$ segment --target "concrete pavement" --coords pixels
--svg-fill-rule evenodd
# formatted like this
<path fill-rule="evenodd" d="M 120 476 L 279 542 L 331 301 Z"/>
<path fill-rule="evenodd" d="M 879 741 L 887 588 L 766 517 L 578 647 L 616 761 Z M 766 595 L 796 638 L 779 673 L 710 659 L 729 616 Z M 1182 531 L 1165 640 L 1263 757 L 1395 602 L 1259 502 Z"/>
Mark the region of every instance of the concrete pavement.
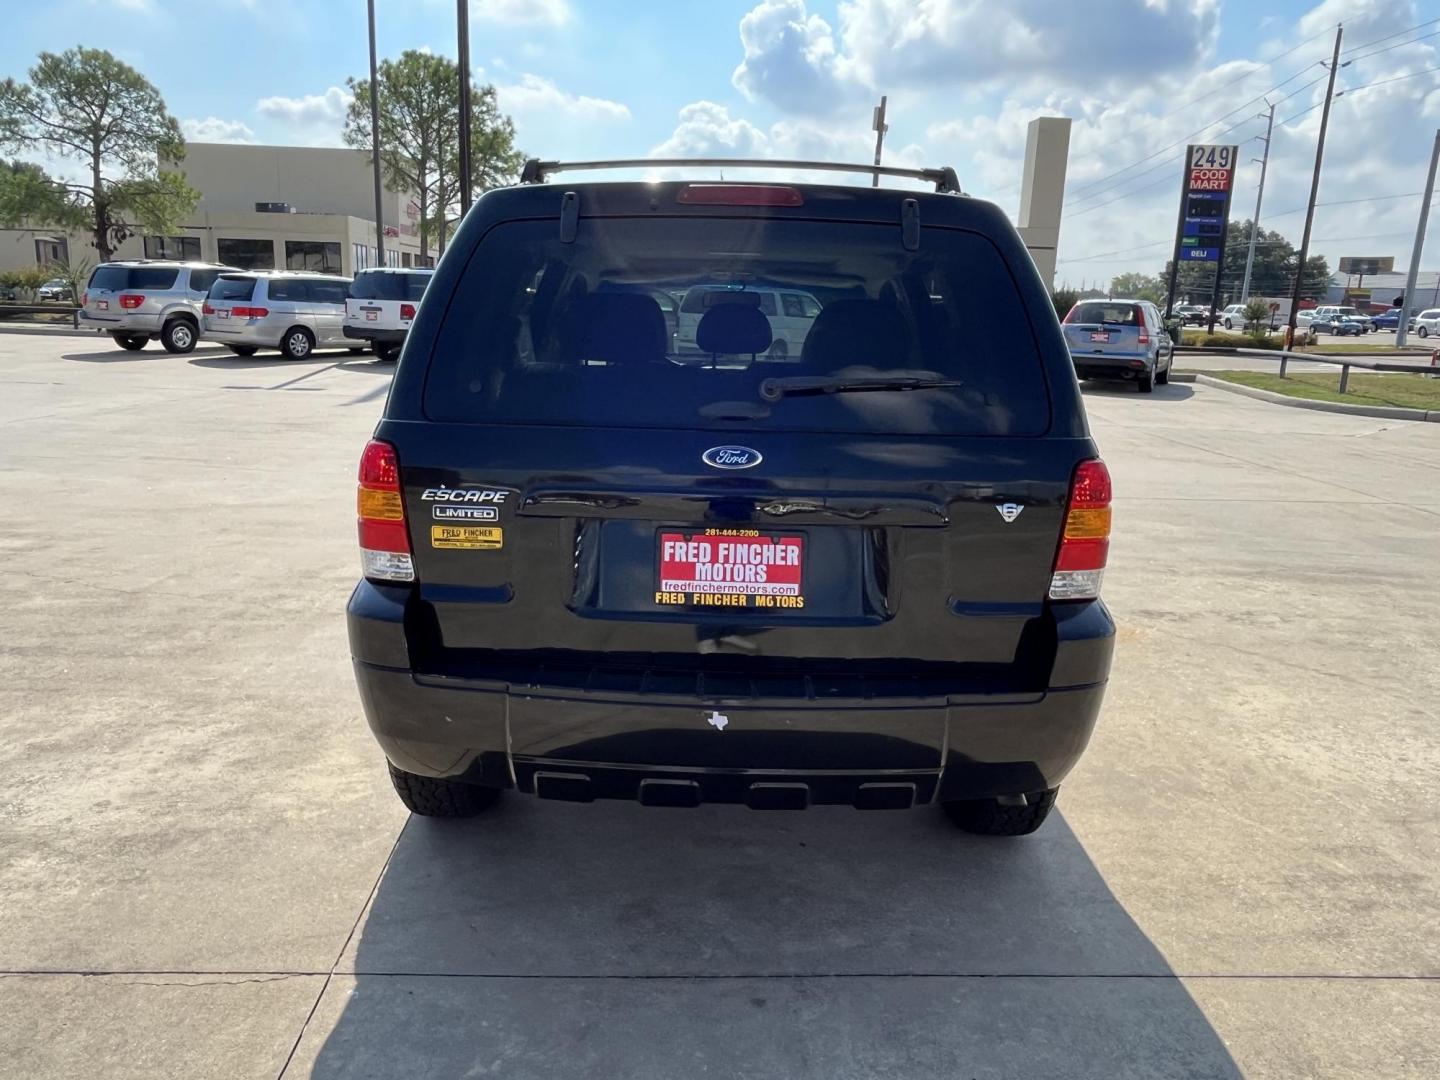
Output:
<path fill-rule="evenodd" d="M 188 357 L 0 333 L 0 552 L 8 572 L 0 628 L 0 1076 L 657 1076 L 1434 1076 L 1440 1008 L 1440 754 L 1433 616 L 1440 507 L 1440 427 L 1285 410 L 1199 386 L 1087 388 L 1087 408 L 1116 481 L 1116 538 L 1105 592 L 1122 630 L 1113 683 L 1095 740 L 1042 833 L 1014 843 L 963 837 L 930 810 L 883 816 L 824 808 L 789 817 L 714 806 L 686 812 L 506 800 L 493 815 L 464 823 L 406 820 L 361 720 L 348 667 L 342 612 L 354 571 L 354 464 L 383 399 L 390 368 L 341 353 L 301 364 L 203 351 Z"/>

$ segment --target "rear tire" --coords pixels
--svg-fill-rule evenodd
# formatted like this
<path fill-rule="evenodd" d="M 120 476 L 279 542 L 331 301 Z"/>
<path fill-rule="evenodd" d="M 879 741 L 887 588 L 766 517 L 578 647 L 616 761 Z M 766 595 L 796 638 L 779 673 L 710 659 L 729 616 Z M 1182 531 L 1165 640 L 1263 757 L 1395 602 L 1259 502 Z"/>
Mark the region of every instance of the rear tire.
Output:
<path fill-rule="evenodd" d="M 246 345 L 233 345 L 226 345 L 230 351 L 236 355 L 242 357 L 250 357 L 255 355 L 259 347 Z"/>
<path fill-rule="evenodd" d="M 387 766 L 391 781 L 401 801 L 413 813 L 427 817 L 460 818 L 475 816 L 494 804 L 501 794 L 499 789 L 485 787 L 418 775 L 400 769 L 387 759 Z"/>
<path fill-rule="evenodd" d="M 194 322 L 184 317 L 176 317 L 165 323 L 160 335 L 161 342 L 166 351 L 175 354 L 186 354 L 194 350 L 198 340 L 198 328 Z"/>
<path fill-rule="evenodd" d="M 1140 393 L 1144 394 L 1153 392 L 1156 377 L 1154 372 L 1146 371 L 1137 380 L 1137 386 Z"/>
<path fill-rule="evenodd" d="M 131 335 L 118 335 L 113 335 L 114 342 L 120 347 L 128 351 L 138 351 L 143 349 L 148 343 L 148 337 Z"/>
<path fill-rule="evenodd" d="M 1167 362 L 1163 370 L 1156 371 L 1155 383 L 1162 385 L 1167 385 L 1170 381 L 1171 369 L 1173 365 L 1173 350 L 1167 359 Z"/>
<path fill-rule="evenodd" d="M 1417 335 L 1423 339 L 1428 337 L 1428 327 L 1422 326 L 1417 329 Z"/>
<path fill-rule="evenodd" d="M 1228 317 L 1223 321 L 1223 325 L 1226 330 L 1230 330 L 1234 328 L 1232 322 Z"/>
<path fill-rule="evenodd" d="M 1030 795 L 1026 805 L 1003 805 L 993 799 L 954 801 L 942 803 L 942 807 L 949 818 L 962 830 L 973 834 L 995 836 L 1019 836 L 1034 833 L 1044 823 L 1056 801 L 1058 788 Z"/>
<path fill-rule="evenodd" d="M 310 358 L 315 348 L 315 337 L 307 328 L 297 325 L 287 329 L 280 339 L 280 351 L 288 360 L 304 360 Z"/>
<path fill-rule="evenodd" d="M 400 346 L 393 344 L 384 344 L 376 343 L 373 348 L 375 356 L 381 361 L 390 362 L 396 360 L 400 352 Z"/>

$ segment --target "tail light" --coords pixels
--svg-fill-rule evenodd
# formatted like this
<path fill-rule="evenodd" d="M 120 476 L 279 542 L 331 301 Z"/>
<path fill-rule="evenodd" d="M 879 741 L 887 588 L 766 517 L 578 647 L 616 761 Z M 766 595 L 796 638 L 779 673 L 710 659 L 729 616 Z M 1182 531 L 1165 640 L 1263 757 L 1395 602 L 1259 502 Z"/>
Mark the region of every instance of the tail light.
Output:
<path fill-rule="evenodd" d="M 269 312 L 268 308 L 263 307 L 243 306 L 234 306 L 231 310 L 232 316 L 238 318 L 262 318 L 268 316 Z"/>
<path fill-rule="evenodd" d="M 1139 329 L 1138 344 L 1146 347 L 1150 342 L 1149 329 L 1145 318 L 1144 309 L 1137 306 L 1135 309 L 1135 313 Z"/>
<path fill-rule="evenodd" d="M 81 306 L 88 305 L 88 289 L 82 293 Z"/>
<path fill-rule="evenodd" d="M 372 439 L 364 449 L 360 464 L 357 497 L 358 530 L 364 577 L 371 579 L 396 582 L 410 582 L 415 579 L 404 509 L 397 454 L 392 444 Z"/>
<path fill-rule="evenodd" d="M 117 299 L 122 309 L 132 310 L 138 308 L 143 304 L 145 299 L 143 295 L 137 294 L 123 294 Z"/>
<path fill-rule="evenodd" d="M 414 305 L 407 303 L 400 304 L 400 316 L 402 320 L 413 320 L 416 313 L 416 309 Z"/>
<path fill-rule="evenodd" d="M 212 315 L 216 313 L 214 307 L 207 302 L 202 305 L 202 314 L 207 315 Z"/>
<path fill-rule="evenodd" d="M 1055 561 L 1049 593 L 1052 600 L 1090 600 L 1098 597 L 1107 560 L 1111 525 L 1112 484 L 1108 470 L 1102 461 L 1093 458 L 1077 465 L 1072 478 L 1061 540 Z"/>

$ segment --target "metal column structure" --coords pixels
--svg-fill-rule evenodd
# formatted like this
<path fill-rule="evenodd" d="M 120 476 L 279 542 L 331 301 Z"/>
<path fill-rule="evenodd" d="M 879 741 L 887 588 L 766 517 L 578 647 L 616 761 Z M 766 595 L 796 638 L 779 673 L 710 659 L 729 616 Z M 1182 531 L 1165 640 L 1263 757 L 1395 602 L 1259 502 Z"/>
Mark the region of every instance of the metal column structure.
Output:
<path fill-rule="evenodd" d="M 378 122 L 378 93 L 375 10 L 374 0 L 367 0 L 369 40 L 370 108 L 372 131 L 372 155 L 377 261 L 378 266 L 386 265 L 384 238 L 382 186 Z"/>
<path fill-rule="evenodd" d="M 1434 191 L 1438 163 L 1440 165 L 1440 130 L 1437 130 L 1419 215 L 1416 234 L 1406 281 L 1397 332 L 1397 347 L 1405 344 L 1408 331 L 1408 320 L 1406 313 L 1414 302 L 1413 297 L 1417 286 L 1419 268 L 1428 221 L 1428 214 Z M 1440 276 L 1437 276 L 1437 291 L 1440 291 Z"/>

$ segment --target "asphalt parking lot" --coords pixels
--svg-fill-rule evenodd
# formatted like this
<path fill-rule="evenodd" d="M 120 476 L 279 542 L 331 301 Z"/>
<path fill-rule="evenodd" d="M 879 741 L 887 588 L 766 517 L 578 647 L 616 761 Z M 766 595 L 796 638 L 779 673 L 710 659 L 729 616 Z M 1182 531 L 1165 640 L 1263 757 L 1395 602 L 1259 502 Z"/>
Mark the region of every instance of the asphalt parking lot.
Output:
<path fill-rule="evenodd" d="M 1105 593 L 1121 628 L 1113 681 L 1095 740 L 1041 833 L 1015 842 L 963 837 L 930 810 L 868 815 L 834 807 L 785 816 L 724 807 L 679 811 L 513 799 L 473 822 L 406 820 L 358 711 L 341 612 L 357 571 L 353 524 L 354 464 L 385 395 L 391 367 L 340 352 L 302 363 L 212 351 L 126 353 L 96 339 L 0 334 L 0 553 L 6 570 L 0 648 L 0 1074 L 21 1077 L 960 1077 L 1435 1077 L 1440 1064 L 1440 676 L 1434 623 L 1440 586 L 1440 426 L 1283 409 L 1203 386 L 1092 388 L 1086 404 L 1116 484 L 1116 533 Z"/>

